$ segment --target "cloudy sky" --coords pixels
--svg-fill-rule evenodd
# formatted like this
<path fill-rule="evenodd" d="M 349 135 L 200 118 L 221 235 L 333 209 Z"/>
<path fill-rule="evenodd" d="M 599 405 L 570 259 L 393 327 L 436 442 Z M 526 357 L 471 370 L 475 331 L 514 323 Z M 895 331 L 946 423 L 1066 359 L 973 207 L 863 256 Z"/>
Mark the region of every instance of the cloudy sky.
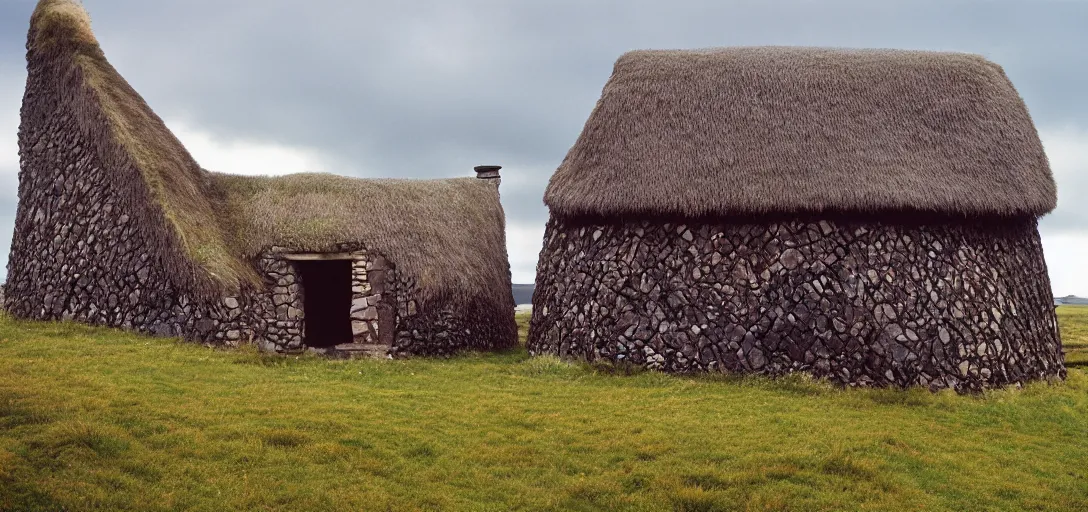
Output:
<path fill-rule="evenodd" d="M 1088 296 L 1088 73 L 1088 0 L 737 1 L 719 0 L 437 0 L 433 1 L 285 0 L 84 0 L 106 55 L 177 134 L 205 168 L 253 175 L 322 170 L 358 176 L 422 178 L 472 175 L 473 164 L 504 164 L 502 193 L 508 221 L 508 241 L 515 282 L 532 282 L 547 213 L 541 198 L 548 179 L 574 141 L 610 73 L 615 58 L 628 49 L 689 48 L 737 45 L 801 45 L 955 50 L 981 54 L 1001 64 L 1024 97 L 1040 131 L 1060 188 L 1059 207 L 1040 224 L 1055 294 Z M 18 111 L 25 79 L 24 36 L 35 0 L 0 0 L 0 264 L 5 268 L 16 205 Z"/>

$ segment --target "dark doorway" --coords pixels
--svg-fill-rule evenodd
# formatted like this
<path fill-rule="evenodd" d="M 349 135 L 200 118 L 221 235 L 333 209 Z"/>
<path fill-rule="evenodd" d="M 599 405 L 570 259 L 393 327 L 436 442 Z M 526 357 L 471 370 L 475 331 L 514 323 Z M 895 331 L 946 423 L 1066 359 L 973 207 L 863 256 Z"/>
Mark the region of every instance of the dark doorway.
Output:
<path fill-rule="evenodd" d="M 295 261 L 300 274 L 304 299 L 304 314 L 305 321 L 304 344 L 316 348 L 329 348 L 339 344 L 353 343 L 350 313 L 352 297 L 351 282 L 352 262 L 348 260 L 324 260 L 322 261 Z"/>

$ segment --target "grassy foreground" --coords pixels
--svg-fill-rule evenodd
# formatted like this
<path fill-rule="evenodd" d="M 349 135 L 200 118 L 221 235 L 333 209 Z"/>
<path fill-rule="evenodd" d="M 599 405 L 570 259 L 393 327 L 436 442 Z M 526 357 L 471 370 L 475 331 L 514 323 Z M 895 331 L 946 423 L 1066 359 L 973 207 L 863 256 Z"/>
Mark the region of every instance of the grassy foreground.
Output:
<path fill-rule="evenodd" d="M 0 318 L 0 510 L 519 510 L 1087 510 L 1088 501 L 1088 367 L 1073 366 L 1064 385 L 1040 384 L 973 397 L 916 390 L 841 390 L 800 377 L 772 381 L 756 378 L 675 377 L 652 373 L 624 376 L 544 358 L 529 359 L 523 351 L 444 360 L 346 361 L 266 357 L 251 351 L 229 351 L 68 324 L 32 323 Z M 1062 308 L 1059 313 L 1071 361 L 1088 353 L 1088 308 Z"/>
<path fill-rule="evenodd" d="M 1059 306 L 1057 310 L 1065 355 L 1067 368 L 1079 368 L 1088 372 L 1088 306 Z"/>

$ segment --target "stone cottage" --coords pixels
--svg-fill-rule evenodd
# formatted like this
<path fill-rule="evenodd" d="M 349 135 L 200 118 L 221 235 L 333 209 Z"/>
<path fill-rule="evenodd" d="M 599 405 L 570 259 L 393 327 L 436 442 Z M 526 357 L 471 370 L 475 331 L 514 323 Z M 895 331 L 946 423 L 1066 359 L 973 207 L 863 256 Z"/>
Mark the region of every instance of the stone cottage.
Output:
<path fill-rule="evenodd" d="M 1055 184 L 1038 135 L 1022 99 L 999 66 L 975 55 L 908 51 L 759 47 L 684 51 L 635 51 L 622 56 L 578 139 L 550 181 L 544 200 L 551 212 L 540 257 L 528 345 L 532 353 L 640 365 L 674 372 L 719 371 L 776 374 L 801 371 L 849 385 L 911 386 L 973 390 L 1065 375 L 1037 220 L 1056 206 Z"/>
<path fill-rule="evenodd" d="M 27 43 L 28 76 L 19 135 L 21 163 L 18 210 L 4 301 L 8 311 L 20 318 L 65 319 L 219 344 L 255 343 L 270 351 L 364 352 L 384 355 L 449 354 L 462 349 L 501 349 L 517 343 L 497 166 L 480 166 L 476 177 L 435 180 L 363 180 L 324 174 L 301 174 L 278 177 L 231 176 L 202 170 L 172 133 L 106 59 L 91 30 L 88 15 L 76 0 L 41 0 L 33 15 Z"/>

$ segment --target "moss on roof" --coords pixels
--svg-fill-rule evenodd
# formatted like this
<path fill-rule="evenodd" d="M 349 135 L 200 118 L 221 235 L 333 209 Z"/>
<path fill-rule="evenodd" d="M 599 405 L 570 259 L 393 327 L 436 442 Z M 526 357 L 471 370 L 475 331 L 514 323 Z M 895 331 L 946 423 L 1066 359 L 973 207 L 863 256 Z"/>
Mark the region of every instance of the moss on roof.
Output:
<path fill-rule="evenodd" d="M 475 178 L 460 178 L 436 180 L 361 179 L 319 173 L 307 173 L 273 177 L 211 173 L 217 211 L 225 229 L 233 252 L 247 259 L 275 245 L 306 252 L 335 251 L 338 243 L 358 242 L 390 259 L 401 273 L 416 278 L 424 299 L 490 297 L 494 300 L 510 296 L 510 273 L 505 243 L 504 214 L 493 183 Z"/>
<path fill-rule="evenodd" d="M 161 208 L 167 230 L 176 239 L 159 241 L 166 245 L 175 245 L 208 274 L 211 281 L 229 289 L 237 289 L 241 282 L 260 282 L 251 267 L 230 253 L 212 206 L 208 201 L 207 173 L 200 168 L 184 147 L 140 96 L 106 59 L 91 29 L 90 18 L 79 2 L 74 0 L 40 0 L 33 14 L 28 42 L 28 61 L 40 60 L 55 68 L 68 67 L 81 78 L 83 87 L 90 93 L 109 126 L 105 136 L 119 154 L 116 159 L 138 168 L 152 198 Z"/>

